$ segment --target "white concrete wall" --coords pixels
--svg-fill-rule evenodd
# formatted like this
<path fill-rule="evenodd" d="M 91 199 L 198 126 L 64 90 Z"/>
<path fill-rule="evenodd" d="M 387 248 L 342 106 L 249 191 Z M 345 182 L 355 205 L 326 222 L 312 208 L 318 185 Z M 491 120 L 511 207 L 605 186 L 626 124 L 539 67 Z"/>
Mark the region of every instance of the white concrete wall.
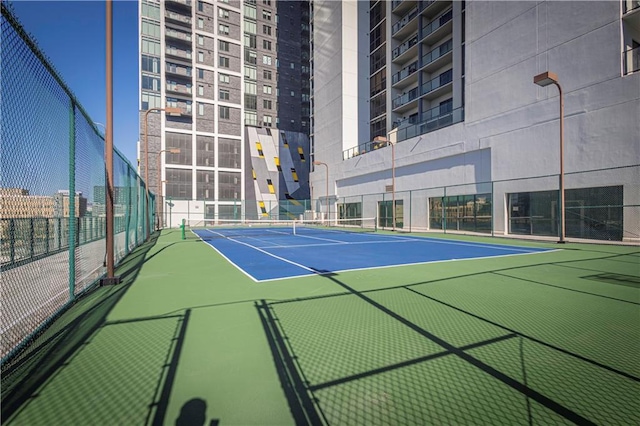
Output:
<path fill-rule="evenodd" d="M 504 2 L 466 1 L 466 41 L 465 122 L 398 143 L 396 147 L 396 189 L 402 191 L 448 185 L 559 174 L 559 98 L 556 86 L 539 87 L 533 83 L 533 76 L 547 70 L 557 73 L 564 92 L 565 110 L 565 173 L 640 164 L 640 73 L 621 77 L 622 34 L 619 2 Z M 329 158 L 330 180 L 335 183 L 338 197 L 383 192 L 385 185 L 391 184 L 391 147 L 342 161 L 339 142 L 330 138 L 316 137 L 316 153 L 333 149 L 337 152 L 317 157 L 322 161 Z M 566 188 L 624 184 L 640 180 L 636 167 L 629 177 L 629 170 L 603 180 L 597 172 L 573 181 L 568 178 Z M 504 191 L 558 189 L 556 178 L 514 183 Z M 316 110 L 335 117 L 340 115 L 340 110 L 316 100 Z M 637 200 L 638 195 L 632 196 L 634 189 L 629 185 L 625 190 L 625 202 Z M 496 221 L 505 223 L 503 206 L 495 206 Z"/>

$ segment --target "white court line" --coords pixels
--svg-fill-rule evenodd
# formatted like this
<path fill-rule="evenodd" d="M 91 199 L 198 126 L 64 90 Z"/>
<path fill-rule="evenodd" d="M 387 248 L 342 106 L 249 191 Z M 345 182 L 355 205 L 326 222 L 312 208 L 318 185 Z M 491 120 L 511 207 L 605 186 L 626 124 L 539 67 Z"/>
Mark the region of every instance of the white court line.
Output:
<path fill-rule="evenodd" d="M 296 234 L 294 235 L 298 237 L 305 238 L 314 239 L 324 241 L 330 241 L 336 243 L 333 245 L 338 244 L 348 244 L 348 242 L 340 241 L 341 240 L 336 240 L 325 238 L 309 236 L 310 235 L 304 235 Z"/>
<path fill-rule="evenodd" d="M 214 250 L 221 256 L 225 259 L 235 267 L 241 272 L 255 282 L 260 282 L 260 281 L 256 279 L 256 278 L 249 274 L 242 268 L 232 261 L 219 250 L 211 244 L 205 241 L 196 233 L 192 230 L 190 231 L 193 233 L 198 237 L 201 241 Z M 210 230 L 206 230 L 215 234 L 216 232 Z"/>
<path fill-rule="evenodd" d="M 353 245 L 376 244 L 391 244 L 413 242 L 420 242 L 413 239 L 403 239 L 405 240 L 393 241 L 384 241 L 380 240 L 353 242 L 346 242 L 342 241 L 337 244 L 326 243 L 324 244 L 320 243 L 316 244 L 285 245 L 281 245 L 277 247 L 271 247 L 275 249 L 280 248 L 299 248 L 314 247 L 325 246 L 348 245 Z"/>
<path fill-rule="evenodd" d="M 286 263 L 288 263 L 301 268 L 309 271 L 315 274 L 319 273 L 313 269 L 297 263 L 282 257 L 272 254 L 260 248 L 244 242 L 231 238 L 226 238 L 227 240 L 232 241 L 236 243 L 241 244 L 270 256 Z M 206 230 L 209 232 L 220 235 L 220 234 L 214 231 Z M 256 281 L 261 281 L 256 279 L 252 277 Z M 235 265 L 232 261 L 231 263 Z M 245 274 L 249 274 L 245 272 Z"/>
<path fill-rule="evenodd" d="M 409 263 L 389 265 L 369 267 L 348 269 L 324 272 L 325 273 L 317 272 L 315 273 L 320 276 L 325 275 L 339 273 L 357 271 L 361 271 L 392 268 L 407 266 L 423 265 L 428 264 L 460 261 L 492 259 L 515 256 L 533 255 L 556 251 L 561 251 L 562 249 L 547 250 L 549 251 L 534 252 L 511 254 L 505 255 L 491 256 L 472 258 L 450 259 Z M 313 275 L 298 275 L 279 278 L 274 278 L 262 280 L 257 280 L 257 282 L 265 282 L 283 280 L 297 278 L 303 278 L 312 276 Z"/>

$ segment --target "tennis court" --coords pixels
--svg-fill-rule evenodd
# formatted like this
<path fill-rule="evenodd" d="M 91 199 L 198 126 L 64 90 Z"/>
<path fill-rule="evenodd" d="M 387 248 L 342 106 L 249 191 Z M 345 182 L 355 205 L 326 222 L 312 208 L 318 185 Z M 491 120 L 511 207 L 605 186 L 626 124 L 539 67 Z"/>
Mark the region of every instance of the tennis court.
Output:
<path fill-rule="evenodd" d="M 183 241 L 180 231 L 165 231 L 135 251 L 117 270 L 124 283 L 100 288 L 70 309 L 3 371 L 2 424 L 168 424 L 305 425 L 545 424 L 640 424 L 640 328 L 640 247 L 567 243 L 559 251 L 557 243 L 460 236 L 407 235 L 381 232 L 323 232 L 268 228 L 281 234 L 267 237 L 264 230 L 252 229 L 254 235 L 239 237 L 240 228 L 214 227 L 206 243 L 195 235 Z M 355 252 L 361 246 L 373 257 L 393 257 L 405 245 L 419 251 L 454 251 L 456 260 L 476 249 L 479 257 L 453 261 L 433 261 L 388 267 L 375 266 L 354 271 L 312 274 L 270 281 L 260 286 L 210 246 L 223 253 L 225 243 L 249 258 L 262 250 L 278 255 L 286 245 L 308 245 L 295 250 L 309 252 L 305 258 L 284 258 L 320 268 L 345 268 L 328 261 L 347 256 L 338 247 Z M 508 255 L 486 256 L 489 248 L 509 249 Z M 265 255 L 275 269 L 290 264 Z M 345 244 L 306 238 L 302 235 L 339 240 Z M 317 255 L 323 246 L 332 254 Z"/>
<path fill-rule="evenodd" d="M 195 234 L 248 276 L 257 282 L 312 275 L 318 275 L 358 270 L 450 261 L 533 254 L 550 250 L 545 248 L 523 247 L 495 244 L 479 243 L 375 232 L 374 219 L 333 221 L 329 224 L 301 221 L 279 222 L 256 221 L 220 222 L 205 228 L 192 230 Z"/>

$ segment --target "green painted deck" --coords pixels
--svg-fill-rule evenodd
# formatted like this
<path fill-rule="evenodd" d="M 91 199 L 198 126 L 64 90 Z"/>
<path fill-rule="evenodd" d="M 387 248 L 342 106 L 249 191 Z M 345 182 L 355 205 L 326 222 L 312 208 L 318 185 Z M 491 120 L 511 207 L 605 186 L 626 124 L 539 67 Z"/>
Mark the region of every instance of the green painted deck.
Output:
<path fill-rule="evenodd" d="M 546 243 L 448 235 L 444 238 L 562 249 L 533 255 L 425 264 L 255 283 L 201 241 L 180 239 L 180 231 L 168 230 L 133 252 L 117 270 L 124 283 L 94 290 L 63 315 L 19 358 L 2 378 L 3 424 L 58 425 L 85 424 L 249 425 L 330 424 L 335 425 L 466 424 L 640 424 L 640 247 L 627 246 Z"/>

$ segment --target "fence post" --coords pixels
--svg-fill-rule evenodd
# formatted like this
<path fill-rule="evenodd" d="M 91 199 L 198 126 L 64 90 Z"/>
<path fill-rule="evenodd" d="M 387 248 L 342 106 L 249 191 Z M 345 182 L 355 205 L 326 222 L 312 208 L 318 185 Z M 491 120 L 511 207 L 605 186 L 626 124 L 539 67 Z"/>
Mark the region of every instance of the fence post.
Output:
<path fill-rule="evenodd" d="M 10 262 L 14 264 L 15 258 L 15 219 L 11 218 L 13 219 L 9 219 L 9 225 L 10 257 Z"/>
<path fill-rule="evenodd" d="M 446 206 L 447 202 L 446 193 L 446 187 L 445 185 L 443 194 L 442 211 L 442 217 L 443 221 L 442 222 L 443 229 L 443 233 L 446 234 L 447 223 L 446 212 Z"/>
<path fill-rule="evenodd" d="M 491 198 L 492 202 L 491 207 L 491 236 L 494 237 L 495 229 L 495 208 L 494 187 L 494 183 L 492 180 L 491 185 Z"/>
<path fill-rule="evenodd" d="M 45 229 L 45 254 L 48 254 L 50 250 L 50 240 L 49 242 L 50 236 L 50 220 L 51 219 L 47 218 L 45 224 L 46 222 Z"/>
<path fill-rule="evenodd" d="M 35 243 L 34 232 L 35 234 L 34 225 L 34 218 L 30 218 L 29 221 L 30 228 L 29 231 L 30 252 L 30 258 L 33 258 L 35 254 L 35 246 L 34 248 Z"/>
<path fill-rule="evenodd" d="M 75 204 L 75 128 L 75 103 L 71 100 L 69 119 L 69 215 L 68 219 L 69 227 L 68 231 L 69 253 L 69 300 L 73 301 L 75 297 L 75 259 L 76 237 Z"/>

